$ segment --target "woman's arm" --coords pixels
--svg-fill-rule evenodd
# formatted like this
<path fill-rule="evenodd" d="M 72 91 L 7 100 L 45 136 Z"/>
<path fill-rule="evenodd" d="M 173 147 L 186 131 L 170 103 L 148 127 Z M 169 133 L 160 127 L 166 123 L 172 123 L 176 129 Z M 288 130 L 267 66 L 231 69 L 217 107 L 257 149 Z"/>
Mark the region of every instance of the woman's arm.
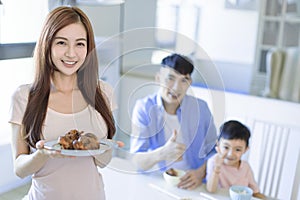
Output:
<path fill-rule="evenodd" d="M 14 162 L 14 168 L 15 174 L 21 178 L 23 178 L 36 172 L 43 167 L 43 166 L 49 158 L 49 155 L 46 154 L 43 149 L 39 149 L 35 152 L 31 154 L 29 154 L 29 146 L 27 145 L 22 137 L 21 130 L 21 126 L 17 124 L 12 124 L 12 151 Z"/>

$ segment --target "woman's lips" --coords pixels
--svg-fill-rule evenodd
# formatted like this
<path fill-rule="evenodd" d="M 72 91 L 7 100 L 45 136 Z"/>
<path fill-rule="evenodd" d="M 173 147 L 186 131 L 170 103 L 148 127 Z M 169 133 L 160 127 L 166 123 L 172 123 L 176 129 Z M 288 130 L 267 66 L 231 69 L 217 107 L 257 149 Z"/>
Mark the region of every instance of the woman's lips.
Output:
<path fill-rule="evenodd" d="M 62 60 L 62 61 L 64 65 L 64 66 L 68 67 L 72 67 L 78 62 L 74 61 L 66 61 Z"/>

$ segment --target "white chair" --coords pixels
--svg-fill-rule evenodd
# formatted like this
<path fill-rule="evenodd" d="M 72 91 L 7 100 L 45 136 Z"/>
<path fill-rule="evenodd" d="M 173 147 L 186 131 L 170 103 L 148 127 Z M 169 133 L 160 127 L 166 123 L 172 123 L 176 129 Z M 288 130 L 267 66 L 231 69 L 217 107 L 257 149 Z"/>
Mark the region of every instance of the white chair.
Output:
<path fill-rule="evenodd" d="M 300 127 L 289 127 L 284 125 L 271 122 L 254 120 L 251 125 L 252 129 L 252 136 L 248 160 L 254 172 L 256 181 L 257 180 L 262 193 L 273 198 L 284 199 L 291 199 L 295 200 L 300 199 L 300 195 L 298 192 L 300 177 L 299 175 L 300 171 L 299 149 L 300 145 L 298 143 L 299 141 Z"/>

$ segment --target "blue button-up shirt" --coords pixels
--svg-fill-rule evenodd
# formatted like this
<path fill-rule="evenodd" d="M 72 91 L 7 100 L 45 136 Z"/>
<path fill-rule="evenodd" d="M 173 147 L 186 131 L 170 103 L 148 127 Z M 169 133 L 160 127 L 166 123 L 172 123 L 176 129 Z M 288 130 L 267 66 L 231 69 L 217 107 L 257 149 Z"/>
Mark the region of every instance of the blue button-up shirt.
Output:
<path fill-rule="evenodd" d="M 211 113 L 206 102 L 198 98 L 193 97 L 186 94 L 176 112 L 180 124 L 184 142 L 187 148 L 183 156 L 190 169 L 196 169 L 203 165 L 203 164 L 209 157 L 215 153 L 214 146 L 217 139 L 216 130 L 212 114 Z M 154 94 L 138 100 L 137 101 L 133 110 L 132 119 L 132 133 L 130 149 L 131 153 L 138 152 L 144 152 L 151 151 L 164 145 L 166 141 L 164 130 L 164 108 L 161 96 L 158 94 Z M 162 162 L 158 163 L 161 170 L 166 170 L 166 162 Z"/>

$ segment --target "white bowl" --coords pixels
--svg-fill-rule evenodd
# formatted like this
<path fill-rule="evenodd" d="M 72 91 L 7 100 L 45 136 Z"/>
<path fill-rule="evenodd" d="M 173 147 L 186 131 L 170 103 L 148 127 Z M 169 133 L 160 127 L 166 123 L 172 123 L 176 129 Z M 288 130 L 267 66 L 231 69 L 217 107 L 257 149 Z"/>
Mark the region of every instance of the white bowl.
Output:
<path fill-rule="evenodd" d="M 177 172 L 177 176 L 173 176 L 168 174 L 166 170 L 163 174 L 163 176 L 164 178 L 167 183 L 172 186 L 177 186 L 180 181 L 180 179 L 185 173 L 185 171 L 177 169 L 173 169 Z"/>
<path fill-rule="evenodd" d="M 239 186 L 235 185 L 237 186 L 231 186 L 229 190 L 229 195 L 230 193 L 231 200 L 251 200 L 253 192 L 254 191 L 250 188 L 245 186 Z"/>

